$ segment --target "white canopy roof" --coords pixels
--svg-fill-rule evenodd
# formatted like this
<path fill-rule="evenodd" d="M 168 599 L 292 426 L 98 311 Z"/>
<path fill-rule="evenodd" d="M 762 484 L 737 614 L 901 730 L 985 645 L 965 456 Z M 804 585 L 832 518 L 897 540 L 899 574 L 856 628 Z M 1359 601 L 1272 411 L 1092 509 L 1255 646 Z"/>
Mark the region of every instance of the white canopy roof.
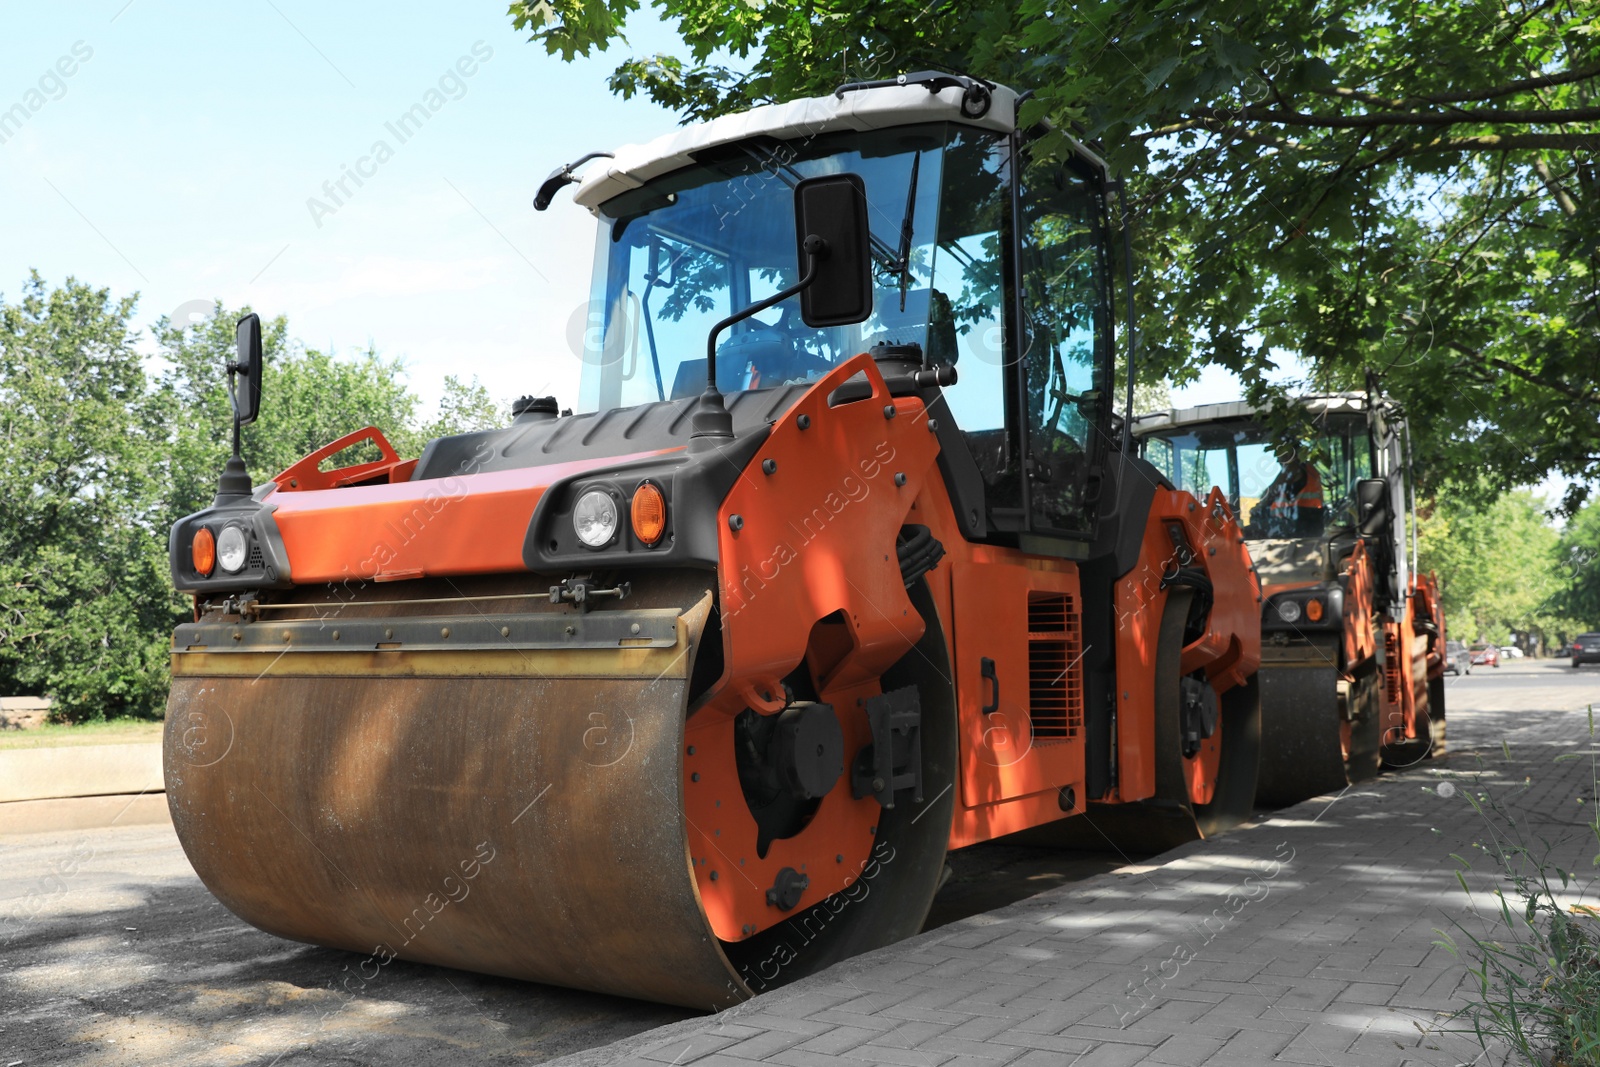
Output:
<path fill-rule="evenodd" d="M 1015 127 L 1018 94 L 1000 85 L 992 90 L 992 105 L 982 119 L 964 117 L 961 110 L 962 88 L 951 86 L 932 94 L 925 85 L 910 84 L 849 91 L 840 96 L 811 98 L 764 106 L 677 130 L 642 145 L 625 145 L 616 150 L 615 159 L 597 159 L 589 165 L 573 199 L 592 211 L 612 197 L 693 162 L 694 153 L 759 135 L 786 140 L 846 130 L 863 131 L 937 121 L 953 121 L 1006 134 Z"/>
<path fill-rule="evenodd" d="M 1140 435 L 1174 427 L 1226 420 L 1252 418 L 1258 413 L 1249 403 L 1238 401 L 1156 412 L 1137 417 L 1134 432 Z M 1298 402 L 1317 415 L 1339 412 L 1362 413 L 1367 410 L 1367 399 L 1365 393 L 1348 392 L 1332 394 L 1318 394 L 1298 398 Z"/>

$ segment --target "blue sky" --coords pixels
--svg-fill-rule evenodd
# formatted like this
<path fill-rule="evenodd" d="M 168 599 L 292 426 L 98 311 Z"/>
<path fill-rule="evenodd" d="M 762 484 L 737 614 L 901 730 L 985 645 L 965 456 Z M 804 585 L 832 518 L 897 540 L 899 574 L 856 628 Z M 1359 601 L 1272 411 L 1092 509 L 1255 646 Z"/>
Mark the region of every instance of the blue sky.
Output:
<path fill-rule="evenodd" d="M 529 204 L 538 182 L 556 166 L 589 150 L 647 138 L 671 128 L 673 115 L 644 101 L 621 102 L 603 84 L 620 55 L 565 65 L 513 32 L 503 4 L 354 6 L 279 0 L 234 5 L 118 0 L 105 3 L 0 6 L 0 113 L 18 103 L 37 106 L 20 125 L 0 126 L 0 292 L 14 299 L 32 267 L 54 284 L 71 274 L 120 295 L 138 291 L 141 325 L 192 301 L 216 299 L 288 316 L 292 332 L 311 346 L 348 351 L 373 342 L 386 354 L 405 358 L 414 388 L 428 397 L 444 374 L 478 375 L 499 398 L 550 391 L 573 397 L 578 365 L 565 340 L 568 324 L 585 297 L 593 246 L 593 219 L 565 199 L 541 215 Z M 385 126 L 436 90 L 444 103 L 404 144 Z M 666 30 L 643 18 L 630 36 L 635 52 L 668 47 Z M 357 166 L 369 173 L 359 188 L 347 177 L 337 204 L 323 188 Z M 379 139 L 391 146 L 392 158 L 362 162 Z M 311 211 L 313 196 L 333 212 Z"/>
<path fill-rule="evenodd" d="M 309 345 L 346 354 L 373 342 L 384 355 L 404 358 L 412 387 L 430 401 L 445 374 L 479 377 L 502 402 L 525 392 L 575 399 L 578 363 L 568 339 L 584 306 L 593 252 L 593 219 L 563 196 L 543 215 L 530 208 L 535 187 L 554 167 L 583 153 L 656 136 L 675 125 L 675 116 L 640 99 L 623 102 L 605 89 L 605 77 L 625 55 L 673 49 L 674 37 L 646 11 L 629 23 L 630 47 L 569 65 L 548 56 L 511 28 L 504 3 L 348 5 L 273 0 L 227 5 L 140 0 L 67 5 L 0 4 L 0 117 L 16 103 L 32 108 L 21 123 L 0 128 L 0 292 L 14 298 L 31 267 L 55 284 L 70 274 L 119 294 L 140 293 L 138 320 L 144 326 L 195 301 L 221 300 L 289 318 L 292 333 Z M 1238 387 L 1227 372 L 1212 368 L 1174 399 L 1181 404 L 1233 399 Z M 403 141 L 389 127 L 432 90 L 442 106 Z M 393 153 L 379 162 L 372 149 L 379 140 Z"/>

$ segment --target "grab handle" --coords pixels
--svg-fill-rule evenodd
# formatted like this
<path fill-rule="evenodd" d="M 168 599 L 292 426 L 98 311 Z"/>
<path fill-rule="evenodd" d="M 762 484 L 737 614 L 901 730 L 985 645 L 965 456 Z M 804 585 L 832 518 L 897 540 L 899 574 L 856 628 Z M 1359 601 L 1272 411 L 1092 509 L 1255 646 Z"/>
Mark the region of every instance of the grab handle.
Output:
<path fill-rule="evenodd" d="M 982 713 L 986 715 L 992 714 L 998 710 L 1000 705 L 1000 685 L 997 675 L 995 661 L 988 657 L 981 657 L 981 677 L 992 684 L 992 701 L 981 708 Z"/>

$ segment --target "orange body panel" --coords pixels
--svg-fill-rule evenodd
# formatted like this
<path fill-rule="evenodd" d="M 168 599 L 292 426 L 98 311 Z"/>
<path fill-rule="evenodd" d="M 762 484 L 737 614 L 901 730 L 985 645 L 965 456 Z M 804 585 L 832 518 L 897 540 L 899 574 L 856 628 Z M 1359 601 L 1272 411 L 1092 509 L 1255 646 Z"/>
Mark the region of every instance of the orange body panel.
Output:
<path fill-rule="evenodd" d="M 1447 634 L 1437 578 L 1434 573 L 1415 577 L 1413 587 L 1413 596 L 1418 602 L 1418 617 L 1432 619 L 1437 631 L 1428 636 L 1427 671 L 1429 679 L 1441 677 L 1445 670 L 1447 657 L 1445 650 Z"/>
<path fill-rule="evenodd" d="M 735 755 L 734 716 L 704 708 L 687 722 L 683 793 L 692 865 L 709 922 L 717 937 L 736 942 L 851 886 L 869 863 L 880 808 L 872 798 L 857 800 L 851 794 L 848 758 L 872 740 L 864 714 L 852 713 L 857 701 L 877 694 L 876 684 L 822 694 L 838 711 L 847 756 L 845 772 L 798 836 L 771 841 L 765 857 L 758 853 L 757 828 L 745 806 Z M 783 913 L 768 904 L 765 893 L 786 866 L 806 875 L 811 881 L 795 911 Z M 819 869 L 808 861 L 821 855 L 830 860 Z"/>
<path fill-rule="evenodd" d="M 1032 794 L 1049 793 L 1047 811 L 1052 819 L 1063 816 L 1055 791 L 1066 785 L 1083 797 L 1084 762 L 1081 660 L 1081 599 L 1076 566 L 1062 561 L 1031 561 L 1021 553 L 1010 553 L 992 562 L 956 562 L 950 566 L 949 579 L 952 591 L 959 718 L 961 805 L 973 809 Z M 1068 624 L 1060 631 L 1032 632 L 1029 621 L 1034 608 L 1042 605 L 1048 609 L 1060 604 Z M 1061 714 L 1041 731 L 1033 701 L 1042 697 L 1064 700 Z M 995 663 L 994 682 L 983 676 L 982 660 L 987 657 Z M 1051 653 L 1036 663 L 1034 650 L 1048 644 Z M 983 709 L 996 703 L 999 709 L 986 714 Z"/>
<path fill-rule="evenodd" d="M 296 585 L 395 580 L 432 576 L 526 572 L 521 551 L 533 510 L 546 488 L 558 479 L 673 450 L 663 450 L 498 472 L 458 474 L 442 478 L 301 491 L 280 489 L 265 497 L 282 537 Z"/>
<path fill-rule="evenodd" d="M 754 705 L 805 657 L 814 624 L 838 611 L 848 640 L 818 679 L 822 690 L 876 679 L 921 637 L 924 626 L 902 586 L 894 541 L 914 501 L 936 471 L 937 439 L 929 430 L 921 400 L 892 397 L 871 357 L 858 356 L 821 379 L 775 423 L 768 439 L 724 501 L 718 516 L 725 683 L 713 702 L 727 712 Z M 870 397 L 829 408 L 828 395 L 855 375 L 864 374 L 873 391 Z M 770 459 L 775 472 L 765 475 L 763 464 Z"/>
<path fill-rule="evenodd" d="M 1430 732 L 1427 687 L 1428 634 L 1417 630 L 1416 597 L 1407 597 L 1403 617 L 1400 621 L 1385 615 L 1382 624 L 1385 646 L 1382 725 L 1385 743 L 1428 737 Z"/>
<path fill-rule="evenodd" d="M 768 905 L 765 894 L 782 868 L 790 866 L 810 879 L 794 915 L 851 885 L 867 866 L 880 808 L 874 799 L 853 797 L 847 761 L 871 739 L 861 702 L 879 692 L 877 679 L 921 638 L 925 628 L 902 583 L 894 542 L 915 498 L 936 475 L 937 444 L 917 398 L 892 399 L 873 360 L 863 355 L 841 366 L 817 382 L 778 422 L 718 512 L 724 675 L 688 723 L 684 794 L 692 860 L 705 908 L 718 937 L 736 941 L 789 915 Z M 754 826 L 745 810 L 734 752 L 734 718 L 747 707 L 773 714 L 785 705 L 780 681 L 804 662 L 809 666 L 821 700 L 834 706 L 845 735 L 847 768 L 800 835 L 772 842 L 765 858 L 757 854 Z M 860 373 L 872 389 L 868 397 L 829 408 L 829 394 Z M 807 869 L 806 855 L 832 858 L 826 870 Z"/>
<path fill-rule="evenodd" d="M 1342 646 L 1344 658 L 1343 668 L 1347 673 L 1376 654 L 1377 648 L 1377 632 L 1374 625 L 1374 592 L 1376 579 L 1371 556 L 1366 550 L 1365 542 L 1359 542 L 1346 563 L 1345 604 L 1345 617 Z"/>
<path fill-rule="evenodd" d="M 945 633 L 952 640 L 961 745 L 960 791 L 948 847 L 960 848 L 1084 812 L 1085 743 L 1081 730 L 1066 739 L 1034 740 L 1027 645 L 1046 635 L 1027 633 L 1027 600 L 1050 595 L 1069 595 L 1080 620 L 1082 610 L 1077 564 L 999 547 L 969 544 L 962 539 L 942 483 L 934 483 L 918 502 L 909 520 L 928 525 L 947 547 L 945 561 L 927 576 Z M 1238 526 L 1219 493 L 1211 495 L 1203 507 L 1184 491 L 1158 491 L 1148 518 L 1139 562 L 1117 586 L 1117 668 L 1120 688 L 1117 730 L 1119 787 L 1105 802 L 1141 800 L 1154 794 L 1154 668 L 1165 592 L 1160 583 L 1178 556 L 1167 526 L 1178 522 L 1194 554 L 1191 564 L 1207 570 L 1218 590 L 1207 633 L 1185 649 L 1185 662 L 1205 671 L 1218 694 L 1247 681 L 1259 664 L 1259 593 Z M 981 674 L 981 659 L 993 658 L 1001 692 L 999 712 L 986 716 L 980 709 L 993 699 L 992 684 Z M 1082 708 L 1082 671 L 1067 671 L 1076 708 Z M 1216 774 L 1217 745 L 1197 764 Z M 1060 788 L 1073 787 L 1074 807 L 1062 810 Z M 1202 802 L 1209 797 L 1209 781 L 1192 784 Z M 1078 647 L 1066 657 L 1070 664 L 1084 651 Z"/>
<path fill-rule="evenodd" d="M 1048 687 L 1057 674 L 1069 721 L 1082 699 L 1082 677 L 1072 639 L 1081 619 L 1077 564 L 1069 561 L 1035 556 L 1003 547 L 965 542 L 942 481 L 933 481 L 915 503 L 907 520 L 928 526 L 946 548 L 945 558 L 925 577 L 950 651 L 958 715 L 958 776 L 949 848 L 959 848 L 1060 819 L 1084 809 L 1084 746 L 1081 728 L 1073 736 L 1035 741 L 1032 716 L 1029 647 L 1033 639 L 1066 645 L 1063 667 L 1041 679 Z M 1027 616 L 1030 598 L 1067 595 L 1072 603 L 1071 632 L 1029 634 Z M 986 716 L 982 709 L 994 700 L 993 683 L 983 676 L 983 658 L 992 658 L 1000 685 L 1000 709 Z M 1061 787 L 1073 786 L 1076 800 L 1071 812 L 1061 809 Z"/>
<path fill-rule="evenodd" d="M 1203 670 L 1218 695 L 1246 682 L 1260 664 L 1260 591 L 1237 523 L 1221 492 L 1215 488 L 1202 504 L 1184 491 L 1158 489 L 1148 517 L 1139 562 L 1116 586 L 1118 703 L 1117 724 L 1118 784 L 1114 800 L 1128 802 L 1154 796 L 1155 666 L 1161 619 L 1168 594 L 1162 578 L 1187 561 L 1172 535 L 1174 523 L 1183 531 L 1192 565 L 1203 566 L 1213 583 L 1215 597 L 1206 632 L 1183 650 L 1182 673 Z M 1220 753 L 1220 731 L 1202 744 L 1201 757 L 1191 763 L 1190 797 L 1197 803 L 1209 802 Z"/>
<path fill-rule="evenodd" d="M 891 399 L 872 361 L 860 357 L 819 381 L 782 417 L 720 509 L 719 528 L 724 674 L 690 721 L 685 791 L 692 857 L 703 899 L 719 936 L 736 940 L 781 918 L 764 897 L 777 872 L 828 841 L 829 871 L 805 871 L 813 880 L 796 907 L 802 909 L 849 885 L 868 858 L 878 809 L 872 798 L 853 799 L 846 775 L 824 799 L 809 826 L 791 841 L 775 841 L 764 859 L 721 812 L 742 798 L 732 751 L 732 719 L 748 706 L 769 714 L 782 709 L 781 679 L 805 662 L 823 700 L 838 710 L 850 752 L 866 739 L 865 717 L 856 703 L 877 693 L 875 677 L 909 651 L 925 629 L 903 586 L 894 550 L 895 535 L 906 522 L 927 525 L 947 553 L 926 579 L 950 657 L 958 716 L 957 794 L 949 845 L 956 849 L 1083 811 L 1085 765 L 1080 586 L 1076 563 L 964 540 L 936 465 L 937 443 L 917 399 Z M 1246 681 L 1259 660 L 1259 593 L 1237 525 L 1219 493 L 1200 505 L 1187 492 L 1159 492 L 1145 531 L 1142 557 L 1119 591 L 1118 670 L 1128 694 L 1118 730 L 1125 800 L 1153 793 L 1153 668 L 1165 594 L 1160 581 L 1179 556 L 1169 528 L 1176 526 L 1193 555 L 1183 563 L 1210 573 L 1217 588 L 1210 628 L 1184 651 L 1185 670 L 1202 670 L 1219 693 Z M 866 376 L 870 396 L 829 408 L 828 395 L 857 374 Z M 1220 738 L 1214 738 L 1192 789 L 1207 800 Z M 1073 805 L 1063 811 L 1062 787 L 1072 787 Z M 984 675 L 983 660 L 994 662 L 994 680 Z"/>
<path fill-rule="evenodd" d="M 1053 821 L 1085 810 L 1085 747 L 1081 732 L 1067 739 L 1034 740 L 1027 687 L 1026 606 L 1023 596 L 1078 593 L 1078 567 L 1072 562 L 961 541 L 941 483 L 920 499 L 911 519 L 931 526 L 950 554 L 928 577 L 946 634 L 954 634 L 957 697 L 960 716 L 962 797 L 956 807 L 949 846 L 956 849 Z M 1117 587 L 1118 789 L 1105 799 L 1111 803 L 1144 799 L 1154 794 L 1154 670 L 1165 591 L 1160 580 L 1178 557 L 1167 524 L 1179 523 L 1194 554 L 1190 564 L 1204 568 L 1213 579 L 1218 591 L 1207 632 L 1184 650 L 1185 666 L 1203 670 L 1218 694 L 1246 681 L 1259 665 L 1259 590 L 1237 525 L 1220 494 L 1213 494 L 1203 507 L 1184 491 L 1158 491 L 1148 518 L 1139 562 Z M 981 675 L 982 648 L 1009 650 L 990 654 L 1001 688 L 999 713 L 985 717 L 980 709 L 993 698 L 992 684 Z M 1191 788 L 1201 803 L 1210 797 L 1206 774 L 1215 775 L 1218 747 L 1213 743 Z M 1059 788 L 1072 785 L 1075 803 L 1070 811 L 1062 810 Z M 1083 678 L 1078 670 L 1068 674 L 1081 708 Z M 1081 618 L 1081 597 L 1074 600 Z"/>

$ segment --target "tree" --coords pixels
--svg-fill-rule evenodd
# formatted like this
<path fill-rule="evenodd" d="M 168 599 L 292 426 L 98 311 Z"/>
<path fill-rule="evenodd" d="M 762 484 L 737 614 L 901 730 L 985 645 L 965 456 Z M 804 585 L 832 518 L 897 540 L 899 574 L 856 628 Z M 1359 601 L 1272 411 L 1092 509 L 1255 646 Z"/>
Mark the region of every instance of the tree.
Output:
<path fill-rule="evenodd" d="M 129 321 L 135 303 L 71 279 L 53 291 L 33 272 L 18 303 L 0 303 L 0 518 L 0 683 L 12 691 L 50 689 L 64 715 L 151 714 L 160 707 L 166 688 L 166 638 L 180 605 L 167 579 L 164 493 L 158 476 L 164 449 L 161 411 L 150 394 Z"/>
<path fill-rule="evenodd" d="M 1562 534 L 1558 548 L 1559 563 L 1569 583 L 1561 603 L 1565 612 L 1576 621 L 1571 633 L 1600 630 L 1600 503 L 1591 503 L 1573 517 Z"/>
<path fill-rule="evenodd" d="M 1527 490 L 1497 494 L 1485 487 L 1475 494 L 1452 494 L 1424 502 L 1421 511 L 1419 546 L 1421 570 L 1438 573 L 1447 629 L 1452 638 L 1503 645 L 1520 636 L 1528 637 L 1532 649 L 1557 642 L 1573 628 L 1566 609 L 1572 576 L 1560 563 L 1557 532 L 1546 522 L 1544 501 Z"/>
<path fill-rule="evenodd" d="M 385 359 L 371 347 L 349 360 L 292 343 L 284 317 L 263 323 L 263 406 L 258 420 L 242 432 L 242 453 L 257 485 L 269 480 L 303 456 L 344 435 L 372 424 L 382 431 L 402 456 L 416 456 L 429 439 L 504 424 L 509 412 L 495 405 L 476 378 L 464 383 L 454 376 L 446 377 L 436 418 L 419 423 L 420 400 L 405 383 L 403 363 Z M 234 354 L 235 323 L 250 309 L 229 310 L 218 303 L 211 318 L 194 325 L 175 325 L 163 316 L 154 332 L 168 366 L 159 383 L 167 409 L 174 413 L 169 436 L 174 445 L 167 475 L 173 488 L 172 511 L 174 518 L 206 506 L 215 494 L 216 480 L 231 449 L 231 412 L 224 369 Z M 369 447 L 337 458 L 341 464 L 377 458 L 377 452 Z"/>
<path fill-rule="evenodd" d="M 727 0 L 652 0 L 653 8 L 676 23 L 688 54 L 633 57 L 616 68 L 609 84 L 625 97 L 641 92 L 692 120 L 929 66 L 950 67 L 1034 90 L 1021 119 L 1055 126 L 1034 148 L 1039 156 L 1062 152 L 1067 131 L 1099 141 L 1114 170 L 1129 178 L 1142 302 L 1140 332 L 1148 365 L 1185 382 L 1207 361 L 1238 371 L 1258 406 L 1287 390 L 1265 384 L 1278 352 L 1297 353 L 1309 362 L 1314 387 L 1354 387 L 1372 370 L 1432 433 L 1418 440 L 1419 460 L 1431 478 L 1494 492 L 1560 471 L 1572 481 L 1565 506 L 1575 510 L 1600 474 L 1600 63 L 1594 48 L 1595 0 L 1530 0 L 1517 6 L 1438 0 L 1431 3 L 1253 0 L 1225 5 L 1159 0 L 1098 0 L 1065 6 L 1036 0 L 814 0 L 788 5 Z M 617 42 L 640 0 L 540 0 L 511 4 L 511 19 L 550 53 L 569 60 Z M 741 66 L 712 62 L 718 51 L 733 55 Z"/>

